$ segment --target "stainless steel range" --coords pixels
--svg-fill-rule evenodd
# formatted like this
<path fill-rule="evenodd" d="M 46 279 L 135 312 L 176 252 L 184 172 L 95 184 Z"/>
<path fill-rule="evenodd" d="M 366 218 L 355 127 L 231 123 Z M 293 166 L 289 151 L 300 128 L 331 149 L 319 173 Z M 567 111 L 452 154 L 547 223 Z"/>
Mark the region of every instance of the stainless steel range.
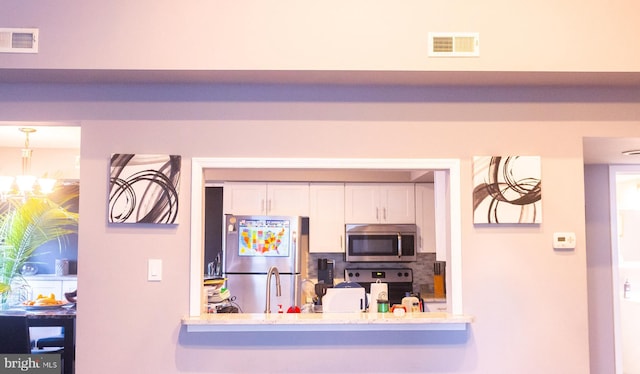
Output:
<path fill-rule="evenodd" d="M 356 282 L 365 288 L 366 292 L 370 293 L 371 284 L 377 281 L 388 284 L 389 298 L 390 305 L 397 304 L 401 304 L 402 298 L 406 296 L 406 293 L 413 293 L 413 276 L 412 269 L 408 268 L 345 268 L 345 280 L 351 282 Z"/>

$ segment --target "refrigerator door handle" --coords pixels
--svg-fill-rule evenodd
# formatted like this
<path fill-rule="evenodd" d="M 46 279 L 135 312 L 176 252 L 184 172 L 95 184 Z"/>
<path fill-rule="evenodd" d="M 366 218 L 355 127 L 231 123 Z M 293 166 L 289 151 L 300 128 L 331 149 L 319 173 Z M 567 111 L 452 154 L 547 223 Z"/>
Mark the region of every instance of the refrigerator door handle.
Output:
<path fill-rule="evenodd" d="M 293 231 L 292 234 L 292 258 L 294 262 L 292 263 L 297 264 L 297 256 L 296 258 L 297 250 L 297 232 Z M 297 265 L 294 265 L 294 272 L 297 274 L 300 270 Z"/>

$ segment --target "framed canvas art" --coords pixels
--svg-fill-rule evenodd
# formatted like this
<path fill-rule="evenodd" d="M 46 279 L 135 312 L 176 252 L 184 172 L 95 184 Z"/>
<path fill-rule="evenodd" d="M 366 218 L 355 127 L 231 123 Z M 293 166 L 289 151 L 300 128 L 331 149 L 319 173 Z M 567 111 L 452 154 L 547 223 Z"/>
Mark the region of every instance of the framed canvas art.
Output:
<path fill-rule="evenodd" d="M 181 156 L 175 155 L 140 154 L 112 154 L 110 165 L 110 179 L 108 217 L 108 223 L 138 223 L 161 224 L 177 224 L 177 216 L 179 204 L 178 196 L 181 164 Z"/>
<path fill-rule="evenodd" d="M 476 156 L 473 160 L 473 206 L 474 224 L 538 224 L 542 222 L 541 196 L 541 164 L 539 156 Z"/>

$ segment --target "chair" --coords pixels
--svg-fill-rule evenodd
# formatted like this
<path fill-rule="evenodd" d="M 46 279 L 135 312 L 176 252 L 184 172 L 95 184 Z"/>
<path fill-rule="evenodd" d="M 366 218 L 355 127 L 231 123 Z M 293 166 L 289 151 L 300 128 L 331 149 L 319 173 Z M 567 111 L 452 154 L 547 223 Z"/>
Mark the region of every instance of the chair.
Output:
<path fill-rule="evenodd" d="M 53 352 L 54 350 L 57 354 L 63 352 L 64 342 L 64 335 L 60 335 L 40 338 L 36 340 L 35 347 L 39 350 L 54 348 Z M 34 350 L 35 353 L 39 351 Z M 47 351 L 50 353 L 53 351 Z"/>
<path fill-rule="evenodd" d="M 31 345 L 28 322 L 26 316 L 14 316 L 0 315 L 0 353 L 7 354 L 27 354 L 31 353 Z"/>

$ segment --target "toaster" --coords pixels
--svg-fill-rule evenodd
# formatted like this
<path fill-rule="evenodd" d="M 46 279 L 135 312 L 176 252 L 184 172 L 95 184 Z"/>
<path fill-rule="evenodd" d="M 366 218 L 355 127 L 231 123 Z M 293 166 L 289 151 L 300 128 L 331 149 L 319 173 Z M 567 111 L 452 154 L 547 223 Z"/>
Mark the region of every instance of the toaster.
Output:
<path fill-rule="evenodd" d="M 322 307 L 323 313 L 340 313 L 363 312 L 366 308 L 366 302 L 365 289 L 361 287 L 359 288 L 327 288 L 325 294 L 322 299 Z"/>

